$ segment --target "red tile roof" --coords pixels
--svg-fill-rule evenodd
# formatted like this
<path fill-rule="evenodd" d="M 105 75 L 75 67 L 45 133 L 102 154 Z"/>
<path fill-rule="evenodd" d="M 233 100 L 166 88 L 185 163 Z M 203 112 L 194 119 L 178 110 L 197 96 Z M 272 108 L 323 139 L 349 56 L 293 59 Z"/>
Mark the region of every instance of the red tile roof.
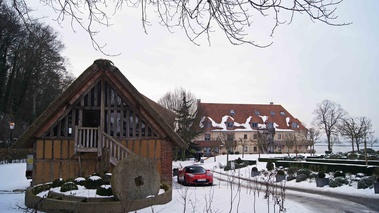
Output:
<path fill-rule="evenodd" d="M 221 123 L 222 119 L 225 115 L 233 117 L 235 122 L 242 124 L 246 122 L 249 117 L 252 116 L 250 123 L 255 122 L 261 124 L 265 124 L 260 116 L 267 116 L 267 122 L 273 122 L 277 124 L 279 129 L 283 129 L 304 130 L 306 129 L 301 123 L 298 119 L 294 118 L 285 108 L 280 105 L 270 104 L 234 104 L 212 103 L 199 103 L 204 111 L 204 115 L 211 118 L 217 123 Z M 291 125 L 294 121 L 298 124 L 299 128 L 293 129 Z M 288 126 L 286 119 L 289 118 L 290 123 Z M 259 111 L 259 115 L 255 114 Z M 232 109 L 234 112 L 230 113 Z"/>

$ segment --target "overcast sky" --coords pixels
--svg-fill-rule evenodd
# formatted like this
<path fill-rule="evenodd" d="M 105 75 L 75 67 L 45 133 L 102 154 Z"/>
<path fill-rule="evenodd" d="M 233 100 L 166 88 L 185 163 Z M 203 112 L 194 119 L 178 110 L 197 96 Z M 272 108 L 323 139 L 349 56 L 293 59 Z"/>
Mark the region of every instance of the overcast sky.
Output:
<path fill-rule="evenodd" d="M 338 23 L 353 22 L 350 26 L 338 27 L 329 26 L 322 23 L 313 23 L 307 16 L 298 14 L 290 25 L 281 25 L 276 31 L 273 37 L 270 37 L 271 18 L 257 22 L 250 30 L 253 39 L 261 44 L 273 42 L 270 47 L 262 49 L 247 45 L 235 46 L 229 43 L 215 26 L 215 33 L 211 35 L 211 46 L 203 39 L 199 40 L 200 46 L 195 45 L 188 40 L 180 28 L 173 29 L 174 33 L 170 33 L 152 19 L 146 35 L 141 24 L 139 10 L 126 7 L 111 19 L 113 25 L 108 28 L 102 28 L 97 37 L 100 44 L 107 43 L 105 51 L 111 54 L 122 54 L 115 57 L 108 57 L 93 49 L 87 34 L 74 24 L 75 32 L 71 29 L 68 18 L 60 28 L 53 20 L 56 16 L 50 8 L 34 3 L 33 7 L 39 17 L 46 16 L 43 20 L 55 28 L 60 33 L 61 41 L 67 46 L 63 56 L 68 58 L 71 65 L 69 69 L 77 77 L 98 58 L 105 58 L 111 60 L 141 93 L 156 101 L 166 93 L 180 87 L 189 90 L 204 103 L 236 103 L 267 104 L 271 102 L 280 104 L 309 128 L 314 117 L 313 112 L 317 104 L 326 98 L 339 104 L 352 116 L 366 116 L 372 120 L 376 137 L 379 137 L 379 71 L 379 12 L 379 1 L 373 0 L 358 1 L 346 0 L 337 7 Z"/>

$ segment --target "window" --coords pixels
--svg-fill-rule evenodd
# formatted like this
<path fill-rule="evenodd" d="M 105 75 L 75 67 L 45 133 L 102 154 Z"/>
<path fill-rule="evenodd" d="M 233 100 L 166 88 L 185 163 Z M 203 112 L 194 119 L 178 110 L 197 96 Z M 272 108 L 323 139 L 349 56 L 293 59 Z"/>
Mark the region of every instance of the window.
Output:
<path fill-rule="evenodd" d="M 255 115 L 259 116 L 260 114 L 261 113 L 257 110 L 254 111 Z"/>
<path fill-rule="evenodd" d="M 278 134 L 278 139 L 281 139 L 281 134 Z"/>
<path fill-rule="evenodd" d="M 292 125 L 292 128 L 298 128 L 298 126 L 296 122 L 294 122 L 290 125 Z"/>
<path fill-rule="evenodd" d="M 252 128 L 258 128 L 258 123 L 256 122 L 254 122 L 251 124 Z"/>
<path fill-rule="evenodd" d="M 257 134 L 254 134 L 253 139 L 257 139 Z"/>
<path fill-rule="evenodd" d="M 232 128 L 233 126 L 233 122 L 227 122 L 227 126 L 228 128 Z"/>
<path fill-rule="evenodd" d="M 210 134 L 204 134 L 204 140 L 206 141 L 210 141 Z"/>
<path fill-rule="evenodd" d="M 274 128 L 273 123 L 274 122 L 268 122 L 268 128 Z"/>
<path fill-rule="evenodd" d="M 254 152 L 257 152 L 257 147 L 255 145 L 254 150 Z"/>
<path fill-rule="evenodd" d="M 280 110 L 280 115 L 285 116 L 285 112 L 281 111 Z"/>
<path fill-rule="evenodd" d="M 244 139 L 247 139 L 247 134 L 244 134 Z"/>
<path fill-rule="evenodd" d="M 244 152 L 248 152 L 248 147 L 246 146 L 244 146 Z"/>
<path fill-rule="evenodd" d="M 275 116 L 276 115 L 274 111 L 270 111 L 271 116 Z"/>
<path fill-rule="evenodd" d="M 211 126 L 211 122 L 206 122 L 205 125 L 206 128 L 210 128 Z"/>

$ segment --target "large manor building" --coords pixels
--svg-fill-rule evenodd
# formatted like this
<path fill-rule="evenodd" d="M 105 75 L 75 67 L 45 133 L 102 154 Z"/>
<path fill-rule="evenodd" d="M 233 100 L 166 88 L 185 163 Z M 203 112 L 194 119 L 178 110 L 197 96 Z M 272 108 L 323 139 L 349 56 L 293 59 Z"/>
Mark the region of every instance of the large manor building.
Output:
<path fill-rule="evenodd" d="M 244 153 L 248 154 L 253 153 L 302 153 L 309 152 L 309 144 L 306 138 L 307 130 L 298 119 L 294 117 L 283 107 L 274 103 L 264 104 L 233 104 L 211 103 L 202 103 L 199 99 L 198 104 L 204 114 L 199 124 L 203 131 L 194 141 L 201 149 L 205 157 L 220 153 Z"/>

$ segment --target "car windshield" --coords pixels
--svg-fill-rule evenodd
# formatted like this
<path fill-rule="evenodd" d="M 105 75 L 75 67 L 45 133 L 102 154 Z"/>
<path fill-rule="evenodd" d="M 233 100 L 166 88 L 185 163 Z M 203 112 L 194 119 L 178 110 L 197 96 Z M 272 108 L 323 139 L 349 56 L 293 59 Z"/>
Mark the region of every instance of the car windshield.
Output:
<path fill-rule="evenodd" d="M 200 167 L 187 167 L 186 170 L 187 173 L 198 174 L 202 174 L 206 173 L 206 170 L 204 168 Z"/>

